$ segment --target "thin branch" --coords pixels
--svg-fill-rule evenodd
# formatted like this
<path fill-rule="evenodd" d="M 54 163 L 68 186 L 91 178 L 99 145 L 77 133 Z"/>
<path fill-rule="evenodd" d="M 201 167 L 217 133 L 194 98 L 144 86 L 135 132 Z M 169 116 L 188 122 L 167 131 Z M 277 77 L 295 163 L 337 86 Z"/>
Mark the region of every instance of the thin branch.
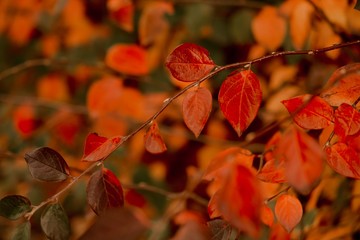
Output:
<path fill-rule="evenodd" d="M 269 198 L 265 200 L 265 203 L 269 203 L 267 202 L 271 201 L 280 195 L 286 192 L 288 192 L 288 190 L 292 187 L 290 186 L 287 187 L 281 190 L 277 193 Z"/>
<path fill-rule="evenodd" d="M 168 0 L 171 2 L 175 4 L 193 4 L 195 3 L 212 5 L 219 6 L 229 6 L 244 7 L 249 8 L 260 9 L 266 5 L 263 2 L 246 0 Z"/>
<path fill-rule="evenodd" d="M 0 73 L 0 81 L 1 81 L 12 75 L 16 74 L 20 72 L 29 68 L 41 66 L 49 66 L 53 64 L 55 60 L 51 59 L 34 59 L 32 60 L 25 61 L 25 62 L 15 66 L 7 69 Z"/>

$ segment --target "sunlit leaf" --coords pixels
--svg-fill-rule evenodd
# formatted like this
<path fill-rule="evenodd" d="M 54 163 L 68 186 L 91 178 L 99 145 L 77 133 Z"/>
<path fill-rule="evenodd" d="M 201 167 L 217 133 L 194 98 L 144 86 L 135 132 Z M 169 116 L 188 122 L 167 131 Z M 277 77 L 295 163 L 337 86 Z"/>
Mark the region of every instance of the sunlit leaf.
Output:
<path fill-rule="evenodd" d="M 344 176 L 360 179 L 360 154 L 351 147 L 344 143 L 339 142 L 331 146 L 326 148 L 327 160 L 328 163 L 331 168 L 340 174 Z"/>
<path fill-rule="evenodd" d="M 95 213 L 98 214 L 102 213 L 105 210 L 109 208 L 122 207 L 124 204 L 124 200 L 123 191 L 120 183 L 116 176 L 109 170 L 105 168 L 101 168 L 103 169 L 98 170 L 92 174 L 88 183 L 87 188 L 87 199 L 90 206 Z"/>
<path fill-rule="evenodd" d="M 220 106 L 220 108 L 223 113 L 225 117 L 230 123 L 239 136 L 247 129 L 256 116 L 262 100 L 262 92 L 260 87 L 260 83 L 256 75 L 250 70 L 246 70 L 238 72 L 234 72 L 228 76 L 222 84 L 219 92 L 218 99 Z"/>
<path fill-rule="evenodd" d="M 326 127 L 332 123 L 333 119 L 333 114 L 334 112 L 332 107 L 325 101 L 321 98 L 317 96 L 312 96 L 308 94 L 298 96 L 287 100 L 283 100 L 282 102 L 292 116 L 295 123 L 299 126 L 306 129 L 321 129 Z"/>
<path fill-rule="evenodd" d="M 335 72 L 336 76 L 329 79 L 329 81 L 331 80 L 335 85 L 322 92 L 320 95 L 323 99 L 327 101 L 330 105 L 335 106 L 339 106 L 343 103 L 347 103 L 347 104 L 351 105 L 359 98 L 360 94 L 360 74 L 356 73 L 349 74 L 344 76 L 340 79 L 341 74 Z M 359 66 L 355 66 L 356 68 L 360 68 Z"/>
<path fill-rule="evenodd" d="M 299 223 L 302 217 L 303 213 L 302 205 L 301 204 L 299 200 L 295 197 L 287 194 L 282 194 L 277 200 L 275 207 L 275 214 L 277 219 L 284 228 L 289 232 L 291 232 L 295 226 Z"/>
<path fill-rule="evenodd" d="M 323 162 L 324 155 L 321 146 L 314 139 L 304 132 L 292 125 L 286 132 L 281 140 L 277 154 L 281 157 L 285 157 L 285 172 L 286 178 L 290 185 L 294 187 L 298 191 L 303 194 L 308 194 L 318 183 L 324 168 L 324 160 Z"/>
<path fill-rule="evenodd" d="M 267 50 L 272 51 L 276 50 L 282 43 L 284 39 L 286 32 L 286 23 L 284 18 L 278 13 L 277 8 L 270 6 L 264 6 L 261 10 L 254 18 L 252 22 L 252 30 L 254 37 L 258 43 L 265 47 Z"/>
<path fill-rule="evenodd" d="M 356 134 L 360 129 L 360 112 L 358 112 L 355 108 L 348 104 L 344 103 L 337 108 L 335 112 L 335 116 L 334 131 L 338 136 L 343 137 Z"/>
<path fill-rule="evenodd" d="M 167 150 L 166 146 L 162 137 L 158 126 L 156 122 L 153 122 L 147 130 L 147 131 L 144 137 L 145 145 L 146 150 L 150 152 L 151 153 L 156 154 L 164 152 Z"/>
<path fill-rule="evenodd" d="M 92 162 L 102 160 L 108 156 L 111 153 L 122 143 L 122 139 L 119 137 L 107 138 L 97 135 L 99 134 L 94 133 L 90 133 L 87 137 L 85 143 L 84 154 L 82 160 L 84 161 L 88 161 Z"/>
<path fill-rule="evenodd" d="M 11 220 L 15 220 L 18 219 L 31 210 L 31 203 L 29 199 L 23 196 L 19 195 L 8 195 L 10 196 L 6 196 L 0 200 L 0 216 L 2 216 L 6 218 Z"/>
<path fill-rule="evenodd" d="M 185 97 L 182 104 L 183 115 L 184 121 L 188 128 L 194 133 L 196 137 L 198 137 L 205 125 L 209 117 L 212 107 L 212 97 L 211 92 L 206 88 L 200 87 L 193 91 L 189 92 Z"/>
<path fill-rule="evenodd" d="M 274 221 L 274 216 L 273 212 L 269 206 L 265 204 L 262 205 L 261 214 L 261 219 L 264 224 L 270 227 L 273 225 Z"/>
<path fill-rule="evenodd" d="M 133 44 L 116 44 L 109 48 L 106 55 L 105 62 L 109 67 L 113 69 L 122 73 L 136 76 L 140 76 L 145 75 L 149 73 L 147 59 L 147 54 L 145 49 L 137 45 Z"/>
<path fill-rule="evenodd" d="M 41 217 L 40 224 L 41 222 L 41 227 L 46 236 L 50 239 L 55 240 L 65 240 L 69 239 L 70 235 L 70 225 L 69 220 L 65 211 L 61 205 L 57 203 L 55 204 L 51 204 L 46 207 L 43 211 Z"/>
<path fill-rule="evenodd" d="M 144 239 L 144 234 L 149 227 L 149 224 L 145 216 L 142 215 L 141 212 L 136 212 L 130 209 L 124 208 L 112 208 L 114 209 L 109 209 L 104 212 L 97 218 L 95 222 L 80 238 L 80 240 L 93 240 L 106 239 L 113 240 L 120 239 L 133 240 Z"/>
<path fill-rule="evenodd" d="M 276 183 L 282 183 L 288 181 L 286 180 L 285 171 L 285 162 L 282 160 L 274 159 L 270 159 L 272 160 L 267 161 L 261 169 L 257 176 L 260 180 L 267 182 Z"/>
<path fill-rule="evenodd" d="M 173 77 L 181 81 L 187 82 L 191 82 L 196 81 L 200 79 L 210 73 L 214 68 L 216 66 L 212 59 L 210 58 L 209 53 L 206 49 L 200 46 L 190 43 L 184 43 L 173 50 L 167 58 L 165 63 L 167 68 L 171 73 Z"/>
<path fill-rule="evenodd" d="M 69 168 L 66 162 L 62 156 L 56 151 L 48 147 L 42 147 L 34 150 L 25 154 L 25 159 L 28 165 L 30 173 L 35 179 L 45 181 L 49 181 L 58 182 L 63 181 L 67 179 L 69 175 Z"/>
<path fill-rule="evenodd" d="M 306 41 L 309 37 L 312 26 L 313 15 L 314 9 L 312 5 L 305 1 L 298 1 L 298 2 L 295 7 L 294 5 L 293 11 L 291 15 L 289 24 L 290 26 L 290 33 L 292 40 L 293 46 L 294 44 L 295 49 L 303 49 L 304 45 L 305 45 Z"/>
<path fill-rule="evenodd" d="M 25 221 L 27 222 L 22 223 L 16 227 L 16 228 L 12 235 L 11 240 L 30 240 L 31 238 L 31 225 L 29 221 Z"/>

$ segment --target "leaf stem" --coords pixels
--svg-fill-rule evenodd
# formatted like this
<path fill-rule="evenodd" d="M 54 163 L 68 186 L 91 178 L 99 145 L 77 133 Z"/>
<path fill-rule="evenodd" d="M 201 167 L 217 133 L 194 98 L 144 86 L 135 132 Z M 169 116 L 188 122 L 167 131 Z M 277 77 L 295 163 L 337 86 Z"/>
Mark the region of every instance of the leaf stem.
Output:
<path fill-rule="evenodd" d="M 292 186 L 289 186 L 281 190 L 277 193 L 271 197 L 265 200 L 265 202 L 266 204 L 274 199 L 280 195 L 288 191 L 291 187 Z"/>

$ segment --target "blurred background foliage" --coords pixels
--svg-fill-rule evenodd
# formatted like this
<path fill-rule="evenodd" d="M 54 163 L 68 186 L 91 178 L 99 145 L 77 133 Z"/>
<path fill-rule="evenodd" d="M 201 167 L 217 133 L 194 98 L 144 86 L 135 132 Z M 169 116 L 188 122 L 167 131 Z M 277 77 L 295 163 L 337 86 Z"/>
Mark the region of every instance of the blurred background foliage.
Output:
<path fill-rule="evenodd" d="M 17 194 L 28 196 L 33 204 L 37 204 L 54 193 L 62 185 L 35 182 L 29 174 L 23 156 L 25 152 L 41 146 L 48 146 L 60 152 L 66 159 L 75 175 L 82 171 L 88 165 L 80 161 L 83 151 L 84 140 L 89 132 L 96 132 L 103 136 L 127 135 L 160 108 L 164 100 L 186 85 L 170 78 L 163 65 L 166 57 L 173 48 L 184 42 L 196 43 L 208 49 L 213 60 L 219 65 L 254 59 L 273 52 L 325 47 L 337 43 L 358 39 L 360 32 L 360 14 L 356 9 L 359 4 L 355 1 L 334 1 L 280 0 L 256 1 L 234 0 L 176 0 L 170 1 L 125 0 L 0 0 L 0 195 Z M 359 60 L 359 48 L 332 51 L 315 56 L 292 56 L 275 58 L 251 66 L 261 80 L 264 99 L 259 115 L 244 135 L 239 139 L 220 113 L 216 101 L 209 121 L 200 137 L 196 139 L 184 125 L 181 114 L 181 97 L 160 115 L 157 120 L 169 151 L 158 155 L 152 155 L 144 150 L 143 131 L 136 135 L 120 149 L 113 153 L 105 163 L 119 178 L 121 182 L 129 185 L 144 182 L 172 192 L 182 191 L 193 171 L 204 170 L 214 155 L 229 146 L 245 146 L 256 153 L 261 153 L 267 140 L 278 129 L 273 129 L 254 141 L 250 141 L 260 130 L 288 114 L 279 101 L 305 92 L 315 94 L 320 90 L 332 72 L 340 66 Z M 114 44 L 135 44 L 145 50 L 148 73 L 144 75 L 131 75 L 114 70 L 104 61 L 108 50 Z M 94 215 L 86 204 L 86 179 L 82 179 L 62 200 L 70 218 L 74 239 L 80 236 L 94 219 Z M 125 190 L 126 204 L 138 206 L 151 218 L 156 219 L 163 215 L 167 205 L 166 197 L 160 194 L 134 190 Z M 327 189 L 327 197 L 330 207 L 336 206 L 338 215 L 349 206 L 348 192 L 355 191 L 360 194 L 360 186 L 356 181 L 353 187 Z M 224 72 L 203 84 L 212 89 L 214 99 L 221 83 L 229 72 Z M 17 223 L 6 221 L 0 218 L 0 233 L 6 236 Z M 206 207 L 189 201 L 186 208 L 197 211 L 206 219 Z M 314 208 L 305 215 L 305 226 L 313 224 L 317 209 Z M 34 239 L 42 234 L 36 217 L 32 222 Z M 194 190 L 204 198 L 208 197 L 205 187 L 201 184 Z M 344 178 L 338 177 L 334 183 L 343 185 Z M 168 227 L 168 234 L 172 235 L 176 227 Z M 352 206 L 359 210 L 360 202 L 356 201 Z M 341 188 L 342 194 L 334 193 Z"/>

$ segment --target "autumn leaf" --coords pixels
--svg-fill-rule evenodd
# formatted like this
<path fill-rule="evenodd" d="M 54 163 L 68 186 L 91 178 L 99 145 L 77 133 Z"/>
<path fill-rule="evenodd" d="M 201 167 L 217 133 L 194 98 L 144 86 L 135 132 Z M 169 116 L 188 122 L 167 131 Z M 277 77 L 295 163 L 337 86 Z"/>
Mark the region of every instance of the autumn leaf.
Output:
<path fill-rule="evenodd" d="M 165 64 L 168 69 L 174 78 L 180 81 L 189 82 L 197 81 L 211 72 L 214 68 L 216 66 L 212 59 L 210 58 L 209 53 L 206 49 L 200 46 L 190 43 L 184 43 L 173 50 L 167 58 Z"/>
<path fill-rule="evenodd" d="M 261 10 L 256 17 L 252 20 L 252 30 L 254 37 L 257 42 L 268 50 L 273 51 L 280 47 L 284 39 L 286 32 L 286 23 L 284 18 L 277 12 L 277 8 L 270 6 L 264 6 Z"/>
<path fill-rule="evenodd" d="M 28 165 L 29 170 L 31 174 L 35 179 L 43 181 L 59 182 L 67 179 L 69 175 L 69 168 L 64 158 L 56 151 L 48 147 L 42 147 L 34 150 L 25 154 L 25 159 Z"/>
<path fill-rule="evenodd" d="M 212 107 L 212 97 L 211 92 L 206 88 L 200 87 L 193 91 L 189 92 L 185 97 L 182 104 L 183 115 L 184 121 L 188 128 L 194 133 L 196 137 L 198 137 L 205 125 L 209 117 Z"/>
<path fill-rule="evenodd" d="M 266 204 L 263 204 L 261 210 L 261 221 L 266 225 L 270 227 L 273 225 L 274 221 L 274 216 L 273 212 L 270 207 Z"/>
<path fill-rule="evenodd" d="M 126 74 L 137 76 L 141 76 L 145 75 L 149 73 L 147 59 L 147 54 L 145 49 L 137 45 L 133 44 L 116 44 L 109 48 L 106 54 L 105 63 L 111 68 L 119 72 Z"/>
<path fill-rule="evenodd" d="M 360 94 L 360 74 L 356 74 L 354 73 L 345 75 L 339 81 L 341 74 L 335 72 L 336 76 L 330 78 L 329 81 L 333 82 L 338 84 L 327 89 L 319 95 L 332 106 L 339 106 L 343 103 L 347 103 L 347 104 L 351 105 L 359 98 Z"/>
<path fill-rule="evenodd" d="M 222 84 L 219 92 L 218 99 L 220 106 L 220 108 L 226 118 L 237 133 L 240 138 L 243 132 L 247 129 L 256 116 L 262 100 L 262 93 L 259 81 L 256 75 L 250 70 L 245 70 L 238 72 L 234 72 L 228 76 Z"/>
<path fill-rule="evenodd" d="M 285 161 L 283 160 L 279 160 L 274 158 L 266 162 L 257 175 L 257 178 L 261 180 L 266 182 L 277 183 L 283 183 L 287 181 L 286 179 L 285 170 Z"/>
<path fill-rule="evenodd" d="M 309 37 L 311 31 L 313 18 L 314 9 L 311 5 L 311 4 L 305 1 L 298 1 L 298 2 L 295 7 L 294 5 L 293 11 L 290 17 L 290 23 L 289 21 L 290 29 L 290 33 L 292 40 L 293 46 L 294 44 L 295 49 L 303 49 L 304 46 L 306 42 Z"/>
<path fill-rule="evenodd" d="M 124 199 L 122 187 L 119 181 L 115 175 L 109 170 L 105 168 L 101 168 L 103 169 L 98 170 L 92 174 L 88 183 L 87 188 L 87 197 L 88 203 L 94 212 L 98 215 L 104 211 L 109 208 L 122 207 L 124 204 Z"/>
<path fill-rule="evenodd" d="M 334 112 L 332 107 L 325 101 L 321 98 L 317 96 L 313 96 L 309 94 L 298 96 L 287 100 L 283 100 L 282 102 L 292 116 L 295 123 L 299 126 L 306 129 L 321 129 L 326 127 L 332 123 L 333 119 L 333 114 Z"/>
<path fill-rule="evenodd" d="M 286 178 L 290 185 L 294 187 L 298 191 L 303 194 L 308 194 L 318 183 L 324 168 L 323 154 L 321 146 L 311 137 L 307 134 L 294 126 L 291 126 L 285 133 L 279 145 L 279 150 L 277 151 L 278 157 L 285 157 L 285 172 Z"/>
<path fill-rule="evenodd" d="M 302 205 L 301 204 L 299 200 L 295 197 L 288 194 L 282 194 L 277 200 L 275 207 L 275 214 L 277 219 L 282 226 L 289 232 L 291 232 L 295 226 L 299 223 L 302 217 L 303 213 Z"/>
<path fill-rule="evenodd" d="M 12 235 L 12 240 L 31 240 L 31 225 L 29 221 L 27 221 L 18 225 L 14 231 Z"/>
<path fill-rule="evenodd" d="M 39 120 L 36 118 L 35 107 L 29 104 L 23 104 L 18 106 L 14 109 L 12 117 L 13 119 L 13 124 L 15 128 L 15 130 L 19 133 L 21 137 L 26 138 L 27 138 L 33 135 L 33 134 L 39 126 L 40 123 Z"/>
<path fill-rule="evenodd" d="M 162 137 L 158 126 L 156 122 L 153 122 L 147 130 L 146 134 L 144 136 L 145 147 L 147 151 L 148 151 L 151 153 L 156 154 L 164 152 L 167 150 L 166 146 Z"/>
<path fill-rule="evenodd" d="M 335 111 L 335 114 L 334 131 L 337 135 L 343 138 L 349 135 L 353 135 L 360 131 L 360 114 L 355 108 L 350 105 L 346 103 L 342 103 Z"/>
<path fill-rule="evenodd" d="M 96 133 L 90 133 L 87 137 L 85 142 L 84 153 L 82 159 L 82 161 L 88 161 L 92 162 L 102 160 L 105 158 L 115 150 L 118 146 L 122 144 L 122 139 L 119 137 L 108 138 L 100 136 Z"/>
<path fill-rule="evenodd" d="M 339 142 L 335 144 L 326 148 L 327 160 L 330 167 L 338 173 L 344 176 L 353 178 L 360 179 L 360 156 L 359 152 L 356 152 L 353 148 L 348 146 L 346 143 Z"/>
<path fill-rule="evenodd" d="M 110 17 L 124 30 L 130 32 L 132 32 L 134 28 L 134 12 L 135 8 L 133 2 L 132 4 L 132 0 L 108 0 L 107 3 L 107 7 L 110 12 Z"/>

